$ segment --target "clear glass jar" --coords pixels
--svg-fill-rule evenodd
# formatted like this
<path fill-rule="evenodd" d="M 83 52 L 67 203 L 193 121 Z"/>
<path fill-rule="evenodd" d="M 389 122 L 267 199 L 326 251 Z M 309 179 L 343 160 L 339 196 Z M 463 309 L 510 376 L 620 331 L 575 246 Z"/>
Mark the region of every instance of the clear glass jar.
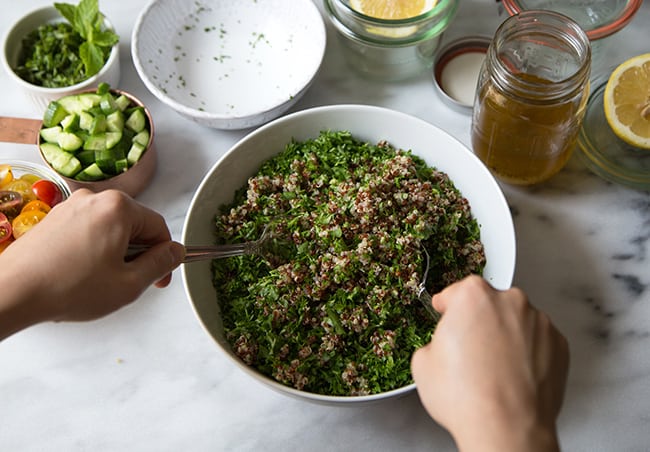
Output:
<path fill-rule="evenodd" d="M 421 73 L 432 66 L 435 52 L 438 48 L 442 34 L 450 24 L 458 8 L 459 0 L 440 0 L 432 3 L 432 7 L 421 14 L 410 18 L 393 20 L 371 17 L 357 11 L 350 4 L 350 0 L 324 0 L 326 14 L 336 30 L 344 51 L 344 55 L 349 65 L 365 77 L 387 81 L 396 81 L 406 79 Z"/>
<path fill-rule="evenodd" d="M 497 30 L 489 49 L 479 77 L 473 112 L 471 135 L 474 152 L 499 179 L 510 184 L 528 185 L 542 182 L 557 173 L 567 162 L 575 146 L 588 98 L 591 57 L 591 49 L 588 37 L 578 24 L 564 15 L 548 11 L 527 11 L 506 19 Z"/>
<path fill-rule="evenodd" d="M 607 68 L 608 64 L 605 57 L 610 50 L 611 36 L 624 28 L 634 17 L 642 4 L 644 0 L 503 0 L 502 3 L 505 10 L 508 14 L 513 15 L 529 10 L 551 10 L 565 15 L 576 21 L 586 33 L 591 42 L 592 50 L 592 73 L 597 73 Z"/>

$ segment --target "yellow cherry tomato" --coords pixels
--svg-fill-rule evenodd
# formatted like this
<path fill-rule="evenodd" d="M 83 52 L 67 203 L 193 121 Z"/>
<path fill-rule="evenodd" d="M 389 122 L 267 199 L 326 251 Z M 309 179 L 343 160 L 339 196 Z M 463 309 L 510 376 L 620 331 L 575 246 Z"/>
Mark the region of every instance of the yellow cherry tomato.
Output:
<path fill-rule="evenodd" d="M 10 165 L 6 164 L 0 164 L 0 189 L 2 188 L 13 180 L 13 175 L 12 170 Z"/>
<path fill-rule="evenodd" d="M 38 210 L 32 210 L 30 211 L 24 212 L 18 215 L 12 222 L 13 235 L 16 240 L 26 233 L 33 227 L 41 221 L 47 215 L 45 212 Z"/>
<path fill-rule="evenodd" d="M 51 210 L 51 207 L 46 203 L 40 200 L 33 200 L 24 205 L 22 209 L 21 208 L 21 213 L 29 211 L 37 210 L 40 211 L 47 213 Z"/>
<path fill-rule="evenodd" d="M 34 174 L 28 173 L 21 176 L 20 175 L 20 180 L 23 180 L 29 183 L 30 184 L 32 184 L 41 179 L 42 178 Z"/>

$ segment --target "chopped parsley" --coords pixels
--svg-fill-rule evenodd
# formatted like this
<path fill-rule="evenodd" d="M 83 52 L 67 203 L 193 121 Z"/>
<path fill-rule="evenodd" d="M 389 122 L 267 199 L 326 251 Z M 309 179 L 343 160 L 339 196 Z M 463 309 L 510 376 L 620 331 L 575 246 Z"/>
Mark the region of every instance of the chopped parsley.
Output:
<path fill-rule="evenodd" d="M 367 395 L 395 389 L 411 383 L 410 358 L 415 349 L 429 342 L 435 324 L 418 300 L 417 291 L 423 268 L 422 245 L 427 249 L 432 259 L 426 286 L 431 294 L 471 273 L 481 274 L 486 263 L 478 224 L 471 214 L 469 204 L 445 174 L 434 169 L 410 151 L 396 149 L 384 142 L 375 145 L 359 141 L 346 131 L 326 131 L 314 139 L 289 143 L 282 153 L 264 163 L 256 174 L 237 192 L 233 203 L 223 207 L 216 217 L 215 229 L 218 243 L 233 243 L 257 238 L 271 219 L 296 246 L 295 259 L 274 267 L 255 255 L 213 261 L 213 270 L 226 336 L 234 351 L 244 362 L 281 383 L 305 391 L 330 395 Z"/>

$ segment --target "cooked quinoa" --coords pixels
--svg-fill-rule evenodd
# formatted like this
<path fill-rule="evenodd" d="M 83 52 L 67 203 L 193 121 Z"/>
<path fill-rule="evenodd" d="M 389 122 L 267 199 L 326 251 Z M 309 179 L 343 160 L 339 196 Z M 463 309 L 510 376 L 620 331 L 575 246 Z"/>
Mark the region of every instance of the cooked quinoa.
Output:
<path fill-rule="evenodd" d="M 259 170 L 236 195 L 233 204 L 223 207 L 216 218 L 217 243 L 233 243 L 259 238 L 267 222 L 275 225 L 275 230 L 293 243 L 292 258 L 273 265 L 255 255 L 213 261 L 213 270 L 226 336 L 236 354 L 248 365 L 286 385 L 314 393 L 352 396 L 374 394 L 411 384 L 410 358 L 414 350 L 428 342 L 436 324 L 417 299 L 424 266 L 421 245 L 427 248 L 431 261 L 426 286 L 431 294 L 471 273 L 481 274 L 486 263 L 478 225 L 468 203 L 445 174 L 430 167 L 409 151 L 396 149 L 384 141 L 375 145 L 357 140 L 348 132 L 322 132 L 316 139 L 289 143 L 283 152 L 263 164 Z"/>

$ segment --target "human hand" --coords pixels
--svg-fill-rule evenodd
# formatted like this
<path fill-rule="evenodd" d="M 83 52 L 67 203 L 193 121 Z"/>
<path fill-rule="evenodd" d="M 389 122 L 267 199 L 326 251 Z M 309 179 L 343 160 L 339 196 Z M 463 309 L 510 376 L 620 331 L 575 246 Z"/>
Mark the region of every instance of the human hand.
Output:
<path fill-rule="evenodd" d="M 567 341 L 551 323 L 548 317 L 531 306 L 525 294 L 517 288 L 501 291 L 494 290 L 485 280 L 477 276 L 471 276 L 449 287 L 432 298 L 433 306 L 443 315 L 429 344 L 416 351 L 412 358 L 412 372 L 420 399 L 428 413 L 451 433 L 461 451 L 494 451 L 515 450 L 538 451 L 558 450 L 555 423 L 562 404 L 568 371 L 569 354 Z"/>
<path fill-rule="evenodd" d="M 0 303 L 0 338 L 33 324 L 49 320 L 90 320 L 104 316 L 133 301 L 151 284 L 161 287 L 168 285 L 171 279 L 171 271 L 180 264 L 184 254 L 182 246 L 173 240 L 162 216 L 140 204 L 122 192 L 110 190 L 95 194 L 87 190 L 77 190 L 70 198 L 54 207 L 41 222 L 0 254 L 0 285 L 4 293 Z M 154 245 L 150 249 L 128 262 L 124 259 L 130 242 Z"/>

